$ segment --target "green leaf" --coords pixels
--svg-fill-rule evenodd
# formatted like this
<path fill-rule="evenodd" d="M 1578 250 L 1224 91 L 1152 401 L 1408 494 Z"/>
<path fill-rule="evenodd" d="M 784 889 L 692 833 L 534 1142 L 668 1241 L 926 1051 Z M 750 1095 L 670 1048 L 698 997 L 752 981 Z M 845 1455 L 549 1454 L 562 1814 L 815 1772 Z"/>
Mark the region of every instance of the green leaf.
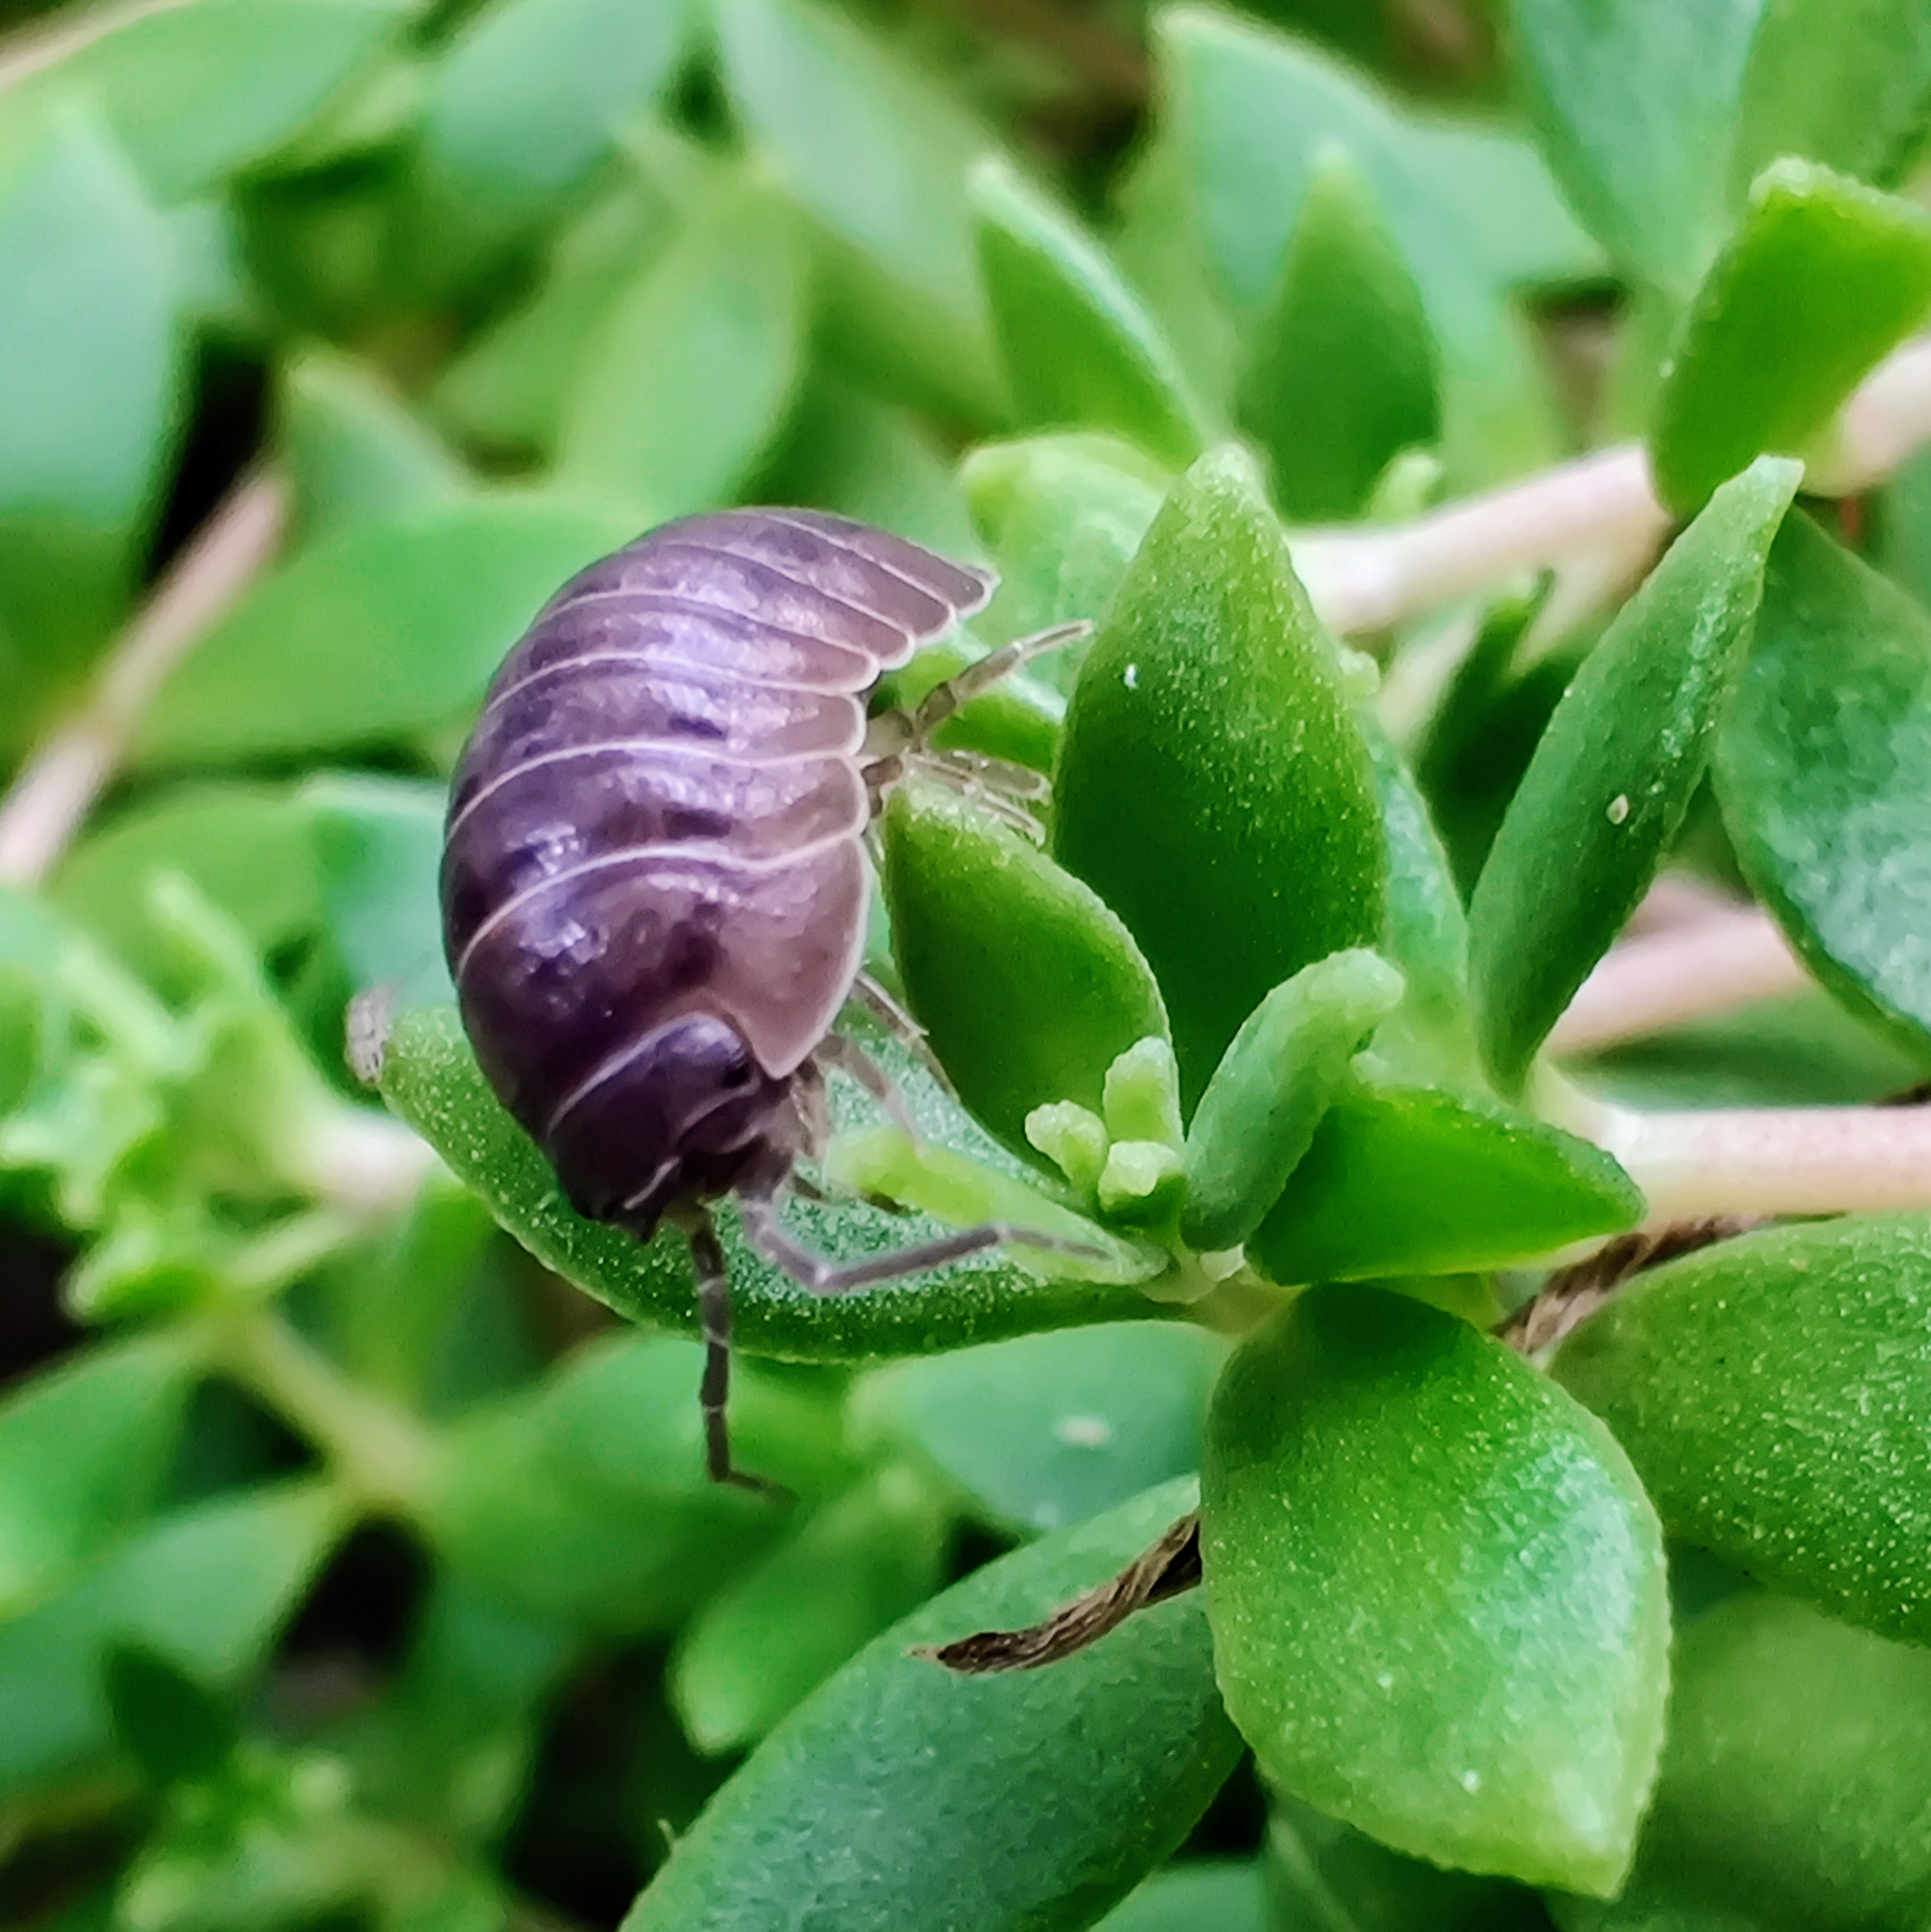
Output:
<path fill-rule="evenodd" d="M 1231 447 L 1210 454 L 1177 483 L 1141 545 L 1084 664 L 1068 712 L 1054 790 L 1054 856 L 1099 892 L 1135 938 L 1152 967 L 1171 1017 L 1184 1100 L 1192 1104 L 1249 1014 L 1270 989 L 1316 958 L 1377 938 L 1382 920 L 1386 856 L 1366 750 L 1341 685 L 1333 646 L 1318 627 L 1248 459 Z"/>
<path fill-rule="evenodd" d="M 11 94 L 11 110 L 18 114 L 39 100 L 82 91 L 95 100 L 157 196 L 166 202 L 188 200 L 290 140 L 368 58 L 404 26 L 409 13 L 397 0 L 184 0 L 178 5 L 132 9 L 77 39 L 73 50 L 31 74 Z"/>
<path fill-rule="evenodd" d="M 342 964 L 357 989 L 395 984 L 410 1004 L 427 1004 L 453 997 L 444 957 L 437 883 L 446 813 L 446 790 L 439 784 L 358 773 L 322 774 L 304 786 L 300 797 L 313 842 L 313 857 L 327 922 Z"/>
<path fill-rule="evenodd" d="M 1003 640 L 1033 634 L 1065 622 L 1102 618 L 1171 482 L 1171 477 L 1129 446 L 1104 436 L 1070 434 L 986 445 L 970 454 L 962 466 L 961 478 L 975 526 L 1000 569 L 1001 581 L 991 605 L 974 622 L 979 633 Z M 1062 691 L 1070 689 L 1084 652 L 1075 648 L 1054 652 L 1042 660 L 1042 675 L 1052 678 Z"/>
<path fill-rule="evenodd" d="M 895 952 L 910 1003 L 967 1108 L 1012 1146 L 1024 1149 L 1026 1114 L 1043 1103 L 1071 1099 L 1097 1111 L 1108 1066 L 1138 1040 L 1167 1031 L 1159 989 L 1132 936 L 1093 892 L 1024 838 L 949 790 L 915 781 L 895 788 L 884 815 L 884 888 L 892 920 Z"/>
<path fill-rule="evenodd" d="M 238 1737 L 234 1718 L 223 1702 L 167 1658 L 140 1645 L 115 1645 L 105 1658 L 104 1689 L 117 1738 L 154 1783 L 163 1785 L 182 1780 L 207 1779 L 217 1773 L 232 1755 Z"/>
<path fill-rule="evenodd" d="M 1264 1874 L 1258 1863 L 1230 1858 L 1188 1859 L 1154 1875 L 1096 1926 L 1095 1932 L 1269 1932 L 1268 1892 Z"/>
<path fill-rule="evenodd" d="M 1358 514 L 1390 460 L 1403 449 L 1433 445 L 1440 430 L 1431 330 L 1418 290 L 1384 226 L 1372 192 L 1345 150 L 1338 150 L 1318 165 L 1308 185 L 1273 293 L 1253 331 L 1243 392 L 1243 418 L 1270 454 L 1275 501 L 1290 520 L 1339 520 Z"/>
<path fill-rule="evenodd" d="M 109 1644 L 137 1643 L 163 1654 L 214 1689 L 233 1689 L 254 1669 L 346 1523 L 343 1498 L 325 1484 L 307 1480 L 251 1490 L 172 1514 L 157 1521 L 68 1592 L 0 1630 L 0 1790 L 11 1794 L 82 1766 L 106 1750 L 111 1728 L 99 1667 Z"/>
<path fill-rule="evenodd" d="M 178 872 L 235 922 L 256 952 L 270 955 L 314 933 L 322 918 L 321 890 L 304 810 L 285 785 L 235 779 L 185 784 L 143 800 L 85 838 L 61 866 L 49 890 L 51 902 L 139 969 L 166 976 L 167 962 L 148 907 L 148 885 L 160 872 Z"/>
<path fill-rule="evenodd" d="M 1476 1064 L 1468 992 L 1468 937 L 1466 917 L 1450 862 L 1425 798 L 1400 754 L 1371 713 L 1362 717 L 1388 848 L 1387 908 L 1379 950 L 1402 974 L 1406 986 L 1401 1004 L 1377 1031 L 1376 1052 L 1407 1070 L 1466 1084 Z"/>
<path fill-rule="evenodd" d="M 867 1384 L 859 1400 L 871 1425 L 913 1448 L 967 1495 L 988 1522 L 1024 1534 L 1057 1531 L 1111 1508 L 1155 1484 L 1197 1472 L 1208 1394 L 1225 1354 L 1225 1344 L 1205 1330 L 1171 1322 L 1135 1322 L 1027 1336 L 892 1366 Z"/>
<path fill-rule="evenodd" d="M 379 526 L 351 529 L 299 554 L 221 622 L 177 670 L 144 718 L 138 754 L 148 764 L 242 761 L 342 747 L 384 744 L 466 720 L 497 664 L 547 599 L 575 572 L 636 534 L 634 516 L 535 497 L 506 496 L 465 502 Z"/>
<path fill-rule="evenodd" d="M 1580 1932 L 1755 1932 L 1768 1926 L 1831 1932 L 1922 1925 L 1931 1909 L 1931 1836 L 1923 1801 L 1931 1775 L 1931 1655 L 1835 1624 L 1795 1604 L 1753 1594 L 1718 1606 L 1685 1628 L 1678 1648 L 1668 1745 L 1636 1871 L 1622 1904 L 1599 1912 L 1559 1912 L 1560 1922 Z"/>
<path fill-rule="evenodd" d="M 767 190 L 724 191 L 646 271 L 598 331 L 565 412 L 559 450 L 559 475 L 590 492 L 637 505 L 644 525 L 731 501 L 772 442 L 800 380 L 808 322 L 804 247 L 794 214 Z"/>
<path fill-rule="evenodd" d="M 1350 1827 L 1275 1792 L 1270 1795 L 1267 1869 L 1271 1895 L 1287 1910 L 1288 1925 L 1326 1928 L 1330 1922 L 1356 1932 L 1548 1932 L 1548 1916 L 1537 1893 L 1515 1884 L 1444 1870 L 1432 1863 L 1405 1856 Z"/>
<path fill-rule="evenodd" d="M 871 1640 L 929 1597 L 940 1581 L 946 1523 L 926 1484 L 902 1468 L 886 1468 L 829 1502 L 783 1545 L 719 1593 L 685 1628 L 670 1663 L 670 1694 L 691 1742 L 708 1754 L 742 1750 L 757 1742 L 814 1688 Z"/>
<path fill-rule="evenodd" d="M 1014 398 L 1023 424 L 1051 427 L 1084 425 L 1117 432 L 1177 466 L 1192 460 L 1201 447 L 1195 412 L 1171 349 L 1101 247 L 1000 157 L 987 157 L 975 166 L 968 180 L 980 262 Z"/>
<path fill-rule="evenodd" d="M 71 679 L 119 614 L 133 588 L 173 442 L 181 379 L 181 316 L 167 236 L 122 154 L 87 116 L 64 112 L 0 189 L 0 675 L 14 695 L 1 736 L 17 736 L 30 723 L 29 712 Z"/>
<path fill-rule="evenodd" d="M 1660 1530 L 1634 1474 L 1606 1431 L 1520 1358 L 1462 1322 L 1405 1297 L 1360 1287 L 1312 1290 L 1242 1346 L 1215 1393 L 1202 1484 L 1202 1553 L 1219 1681 L 1264 1773 L 1292 1793 L 1402 1850 L 1440 1863 L 1607 1896 L 1627 1871 L 1662 1739 L 1669 1624 Z"/>
<path fill-rule="evenodd" d="M 345 357 L 310 347 L 298 355 L 284 370 L 280 404 L 280 434 L 303 539 L 310 542 L 349 528 L 394 520 L 410 512 L 442 508 L 466 493 L 467 481 L 460 463 L 409 411 L 374 371 Z"/>
<path fill-rule="evenodd" d="M 1616 1047 L 1580 1061 L 1576 1072 L 1592 1095 L 1635 1109 L 1867 1106 L 1912 1088 L 1931 1069 L 1924 1049 L 1907 1054 L 1889 1032 L 1882 1032 L 1819 988 L 1814 987 L 1792 999 L 1759 1004 Z"/>
<path fill-rule="evenodd" d="M 689 1334 L 698 1332 L 688 1244 L 669 1228 L 643 1247 L 615 1228 L 586 1222 L 569 1210 L 542 1156 L 494 1100 L 451 1007 L 403 1013 L 388 1042 L 382 1084 L 388 1102 L 487 1202 L 500 1222 L 548 1268 L 629 1318 Z M 745 1246 L 728 1210 L 720 1219 L 732 1286 L 735 1339 L 748 1352 L 804 1360 L 841 1360 L 935 1352 L 1043 1329 L 1123 1318 L 1144 1310 L 1137 1290 L 1043 1277 L 1018 1257 L 999 1250 L 847 1297 L 814 1298 Z M 1028 1176 L 943 1094 L 919 1061 L 882 1034 L 865 1036 L 865 1048 L 895 1080 L 925 1137 L 1020 1179 Z M 879 1253 L 937 1235 L 938 1225 L 853 1205 L 822 1208 L 797 1203 L 786 1217 L 801 1240 L 841 1259 Z M 835 1116 L 852 1117 L 839 1084 L 834 1083 Z"/>
<path fill-rule="evenodd" d="M 674 0 L 496 0 L 467 17 L 430 74 L 412 181 L 411 238 L 436 269 L 472 280 L 498 256 L 550 220 L 615 146 L 623 129 L 668 88 L 680 62 L 692 10 Z"/>
<path fill-rule="evenodd" d="M 1767 457 L 1723 488 L 1619 613 L 1555 708 L 1492 846 L 1471 904 L 1471 959 L 1477 1032 L 1485 1061 L 1500 1084 L 1518 1090 L 1540 1043 L 1643 896 L 1675 838 L 1707 766 L 1714 735 L 1735 682 L 1762 590 L 1766 556 L 1801 475 L 1796 463 Z"/>
<path fill-rule="evenodd" d="M 1306 966 L 1267 995 L 1236 1035 L 1205 1089 L 1186 1135 L 1185 1156 L 1187 1198 L 1181 1228 L 1190 1246 L 1207 1252 L 1229 1250 L 1246 1240 L 1279 1198 L 1346 1076 L 1353 1057 L 1403 995 L 1401 975 L 1371 951 L 1355 948 Z"/>
<path fill-rule="evenodd" d="M 584 358 L 622 292 L 634 284 L 681 226 L 684 206 L 710 172 L 664 130 L 652 128 L 644 151 L 605 194 L 561 233 L 550 249 L 542 278 L 529 298 L 472 338 L 442 369 L 429 394 L 430 409 L 453 431 L 492 450 L 523 454 L 549 452 L 556 439 Z"/>
<path fill-rule="evenodd" d="M 1213 1687 L 1207 1636 L 1198 1595 L 1138 1615 L 1101 1644 L 1048 1670 L 1012 1676 L 962 1677 L 908 1651 L 988 1628 L 1027 1625 L 1115 1574 L 1190 1507 L 1193 1485 L 1175 1482 L 980 1570 L 877 1640 L 782 1724 L 716 1796 L 625 1921 L 628 1932 L 658 1932 L 699 1924 L 817 1924 L 846 1931 L 1068 1932 L 1087 1925 L 1174 1848 L 1233 1767 L 1239 1747 Z M 826 1856 L 826 1819 L 841 1820 L 836 1856 Z"/>
<path fill-rule="evenodd" d="M 1287 1283 L 1494 1268 L 1553 1252 L 1574 1241 L 1632 1227 L 1644 1211 L 1641 1192 L 1606 1154 L 1528 1116 L 1483 1100 L 1390 1082 L 1360 1081 L 1340 1092 L 1278 1202 L 1248 1244 L 1249 1258 L 1274 1279 Z"/>
<path fill-rule="evenodd" d="M 1714 773 L 1726 827 L 1747 878 L 1810 965 L 1833 992 L 1920 1050 L 1931 1036 L 1931 963 L 1920 943 L 1931 895 L 1931 621 L 1912 599 L 1834 543 L 1806 517 L 1790 518 L 1771 554 L 1753 650 L 1715 750 Z"/>
<path fill-rule="evenodd" d="M 1127 190 L 1130 221 L 1120 249 L 1151 296 L 1162 299 L 1162 282 L 1180 284 L 1172 299 L 1198 303 L 1202 278 L 1250 329 L 1277 284 L 1309 185 L 1323 164 L 1342 154 L 1358 170 L 1420 293 L 1436 346 L 1444 458 L 1456 482 L 1467 485 L 1512 476 L 1553 454 L 1553 416 L 1533 350 L 1509 302 L 1510 286 L 1528 263 L 1495 236 L 1498 227 L 1517 231 L 1516 248 L 1568 227 L 1533 155 L 1517 147 L 1498 170 L 1499 149 L 1413 122 L 1388 98 L 1308 46 L 1219 11 L 1183 4 L 1159 16 L 1155 32 L 1165 116 Z M 1134 230 L 1149 220 L 1180 231 L 1182 257 L 1149 269 Z"/>
<path fill-rule="evenodd" d="M 1558 1357 L 1558 1378 L 1606 1421 L 1626 1447 L 1672 1532 L 1709 1548 L 1776 1588 L 1885 1635 L 1931 1642 L 1931 1524 L 1921 1511 L 1918 1472 L 1931 1420 L 1931 1218 L 1907 1215 L 1768 1230 L 1718 1246 L 1642 1276 L 1570 1338 Z"/>
<path fill-rule="evenodd" d="M 0 1408 L 0 1618 L 14 1616 L 64 1584 L 83 1565 L 121 1540 L 146 1514 L 166 1474 L 196 1367 L 190 1354 L 172 1339 L 103 1345 L 12 1388 Z"/>
<path fill-rule="evenodd" d="M 957 100 L 899 62 L 843 17 L 804 0 L 719 0 L 715 16 L 724 82 L 739 121 L 824 233 L 827 331 L 832 346 L 855 374 L 984 422 L 1002 412 L 1002 388 L 977 274 L 964 180 L 970 163 L 995 142 Z"/>
<path fill-rule="evenodd" d="M 443 1559 L 468 1583 L 514 1608 L 552 1621 L 627 1632 L 673 1629 L 721 1580 L 772 1540 L 781 1516 L 771 1498 L 709 1481 L 705 1472 L 703 1419 L 697 1399 L 703 1351 L 695 1344 L 668 1337 L 625 1336 L 578 1352 L 546 1384 L 457 1424 L 442 1440 L 421 1510 L 422 1525 Z M 735 1455 L 741 1466 L 796 1490 L 819 1490 L 835 1466 L 832 1420 L 740 1362 L 731 1396 Z"/>
<path fill-rule="evenodd" d="M 1687 514 L 1762 450 L 1800 454 L 1877 361 L 1909 332 L 1931 306 L 1931 218 L 1914 206 L 1800 160 L 1785 160 L 1768 169 L 1753 186 L 1744 224 L 1711 270 L 1690 310 L 1657 404 L 1650 446 L 1657 488 L 1667 504 Z"/>
<path fill-rule="evenodd" d="M 952 451 L 922 418 L 822 368 L 811 373 L 786 425 L 783 444 L 762 487 L 771 500 L 823 508 L 894 532 L 950 556 L 976 562 L 981 555 L 963 493 L 953 472 Z"/>
<path fill-rule="evenodd" d="M 1763 167 L 1782 156 L 1798 154 L 1880 186 L 1892 185 L 1916 158 L 1931 119 L 1931 13 L 1918 0 L 1778 0 L 1763 10 L 1746 74 L 1731 165 L 1732 190 L 1739 200 Z"/>
<path fill-rule="evenodd" d="M 1713 6 L 1658 5 L 1636 0 L 1511 0 L 1516 62 L 1552 166 L 1584 219 L 1621 265 L 1683 296 L 1695 285 L 1723 232 L 1731 145 L 1744 76 L 1765 0 Z"/>
<path fill-rule="evenodd" d="M 329 1742 L 349 1763 L 358 1800 L 375 1814 L 418 1822 L 467 1849 L 493 1838 L 508 1810 L 524 1798 L 542 1702 L 570 1660 L 571 1647 L 563 1630 L 508 1612 L 443 1576 L 432 1585 L 400 1669 L 377 1700 L 363 1706 Z"/>

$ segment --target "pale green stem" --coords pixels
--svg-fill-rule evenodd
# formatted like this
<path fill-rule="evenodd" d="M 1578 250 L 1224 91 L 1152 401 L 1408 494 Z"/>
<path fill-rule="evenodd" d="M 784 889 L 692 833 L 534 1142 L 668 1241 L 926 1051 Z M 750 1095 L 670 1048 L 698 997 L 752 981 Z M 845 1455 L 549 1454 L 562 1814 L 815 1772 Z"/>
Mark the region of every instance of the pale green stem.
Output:
<path fill-rule="evenodd" d="M 205 1333 L 209 1361 L 239 1383 L 324 1455 L 335 1475 L 371 1510 L 409 1516 L 420 1505 L 435 1450 L 430 1433 L 409 1414 L 355 1383 L 277 1316 L 262 1308 L 226 1309 L 208 1318 Z"/>

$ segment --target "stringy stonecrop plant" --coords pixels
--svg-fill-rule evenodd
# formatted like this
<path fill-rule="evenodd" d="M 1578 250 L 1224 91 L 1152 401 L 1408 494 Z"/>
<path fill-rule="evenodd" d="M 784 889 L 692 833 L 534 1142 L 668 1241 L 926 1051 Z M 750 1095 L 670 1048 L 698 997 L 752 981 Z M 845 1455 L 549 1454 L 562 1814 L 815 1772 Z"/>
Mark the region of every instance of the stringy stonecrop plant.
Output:
<path fill-rule="evenodd" d="M 0 46 L 0 1918 L 124 1932 L 614 1924 L 643 1932 L 1546 1928 L 1615 1932 L 1926 1932 L 1931 1906 L 1931 1128 L 1908 1099 L 1931 1060 L 1931 350 L 1908 340 L 1931 310 L 1931 18 L 1917 0 L 1531 0 L 1438 10 L 1432 66 L 1399 8 L 1270 9 L 1341 25 L 1339 49 L 1204 7 L 1039 12 L 1036 45 L 984 40 L 979 10 L 655 0 L 173 0 Z M 1000 570 L 996 602 L 881 694 L 909 700 L 987 646 L 1075 618 L 1095 634 L 971 705 L 946 741 L 1051 773 L 1035 839 L 955 791 L 906 783 L 883 813 L 871 967 L 917 1014 L 936 1064 L 850 1018 L 904 1092 L 916 1137 L 835 1082 L 835 1136 L 793 1228 L 836 1258 L 993 1217 L 1069 1238 L 1062 1257 L 1000 1252 L 838 1300 L 812 1300 L 726 1234 L 736 1306 L 737 1449 L 789 1502 L 705 1484 L 686 1251 L 580 1222 L 484 1086 L 439 979 L 433 881 L 445 774 L 495 662 L 569 573 L 666 517 L 760 500 L 828 507 Z M 916 1652 L 1037 1622 L 1120 1574 L 1197 1509 L 1203 1580 L 1041 1670 L 964 1677 Z M 344 1007 L 376 986 L 394 1024 L 357 1024 L 387 1110 L 341 1064 Z"/>

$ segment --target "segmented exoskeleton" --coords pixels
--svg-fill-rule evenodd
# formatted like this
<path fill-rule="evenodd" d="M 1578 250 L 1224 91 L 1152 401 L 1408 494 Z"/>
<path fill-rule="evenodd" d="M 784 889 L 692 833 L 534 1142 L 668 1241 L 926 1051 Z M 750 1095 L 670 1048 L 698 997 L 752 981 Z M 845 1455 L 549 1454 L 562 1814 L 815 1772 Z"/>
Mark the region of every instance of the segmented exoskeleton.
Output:
<path fill-rule="evenodd" d="M 1084 626 L 1006 647 L 937 690 L 915 716 L 868 726 L 867 699 L 883 675 L 987 601 L 995 580 L 866 525 L 805 510 L 756 509 L 696 517 L 658 528 L 574 578 L 546 606 L 500 668 L 454 774 L 441 878 L 445 945 L 466 1028 L 491 1086 L 548 1157 L 575 1208 L 646 1238 L 668 1217 L 691 1239 L 708 1352 L 703 1394 L 712 1474 L 734 1480 L 724 1417 L 729 1319 L 723 1257 L 705 1203 L 734 1189 L 748 1239 L 810 1290 L 833 1293 L 914 1271 L 1026 1233 L 990 1226 L 841 1269 L 798 1246 L 778 1223 L 775 1202 L 793 1162 L 821 1133 L 823 1066 L 844 1064 L 889 1102 L 883 1078 L 831 1027 L 860 978 L 869 890 L 862 842 L 883 791 L 941 716 L 1026 656 Z"/>

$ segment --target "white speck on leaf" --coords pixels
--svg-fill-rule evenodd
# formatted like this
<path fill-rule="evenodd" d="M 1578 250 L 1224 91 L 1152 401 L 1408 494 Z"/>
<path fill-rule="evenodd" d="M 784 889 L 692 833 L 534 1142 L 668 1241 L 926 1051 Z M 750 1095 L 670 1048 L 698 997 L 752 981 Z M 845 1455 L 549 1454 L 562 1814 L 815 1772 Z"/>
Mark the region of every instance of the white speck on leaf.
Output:
<path fill-rule="evenodd" d="M 1113 1426 L 1104 1418 L 1088 1414 L 1072 1414 L 1060 1418 L 1054 1425 L 1053 1433 L 1057 1439 L 1069 1446 L 1096 1450 L 1109 1447 L 1114 1438 Z"/>
<path fill-rule="evenodd" d="M 1606 808 L 1606 815 L 1611 824 L 1620 826 L 1628 819 L 1630 809 L 1630 802 L 1627 794 L 1619 794 L 1610 801 Z"/>
<path fill-rule="evenodd" d="M 1138 664 L 1130 664 L 1125 668 L 1123 676 L 1123 680 L 1126 688 L 1130 690 L 1137 689 L 1138 680 Z"/>

